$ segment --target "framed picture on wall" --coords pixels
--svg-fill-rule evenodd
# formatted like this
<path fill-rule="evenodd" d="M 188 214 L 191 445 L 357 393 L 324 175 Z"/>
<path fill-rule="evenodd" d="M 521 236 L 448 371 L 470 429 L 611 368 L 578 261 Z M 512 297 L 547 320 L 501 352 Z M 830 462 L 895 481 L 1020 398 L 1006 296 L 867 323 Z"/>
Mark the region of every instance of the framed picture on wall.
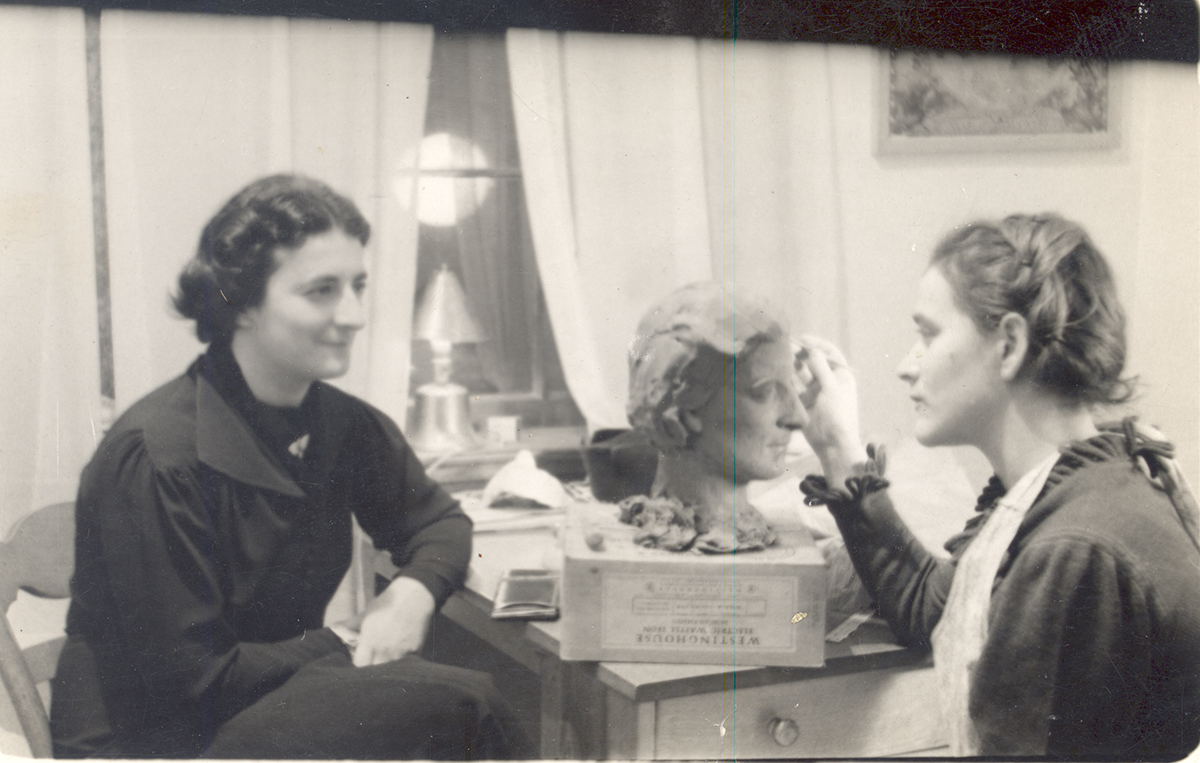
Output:
<path fill-rule="evenodd" d="M 927 50 L 895 50 L 882 53 L 878 130 L 880 154 L 1007 151 L 1112 149 L 1119 145 L 1119 68 L 1104 60 L 977 54 Z"/>

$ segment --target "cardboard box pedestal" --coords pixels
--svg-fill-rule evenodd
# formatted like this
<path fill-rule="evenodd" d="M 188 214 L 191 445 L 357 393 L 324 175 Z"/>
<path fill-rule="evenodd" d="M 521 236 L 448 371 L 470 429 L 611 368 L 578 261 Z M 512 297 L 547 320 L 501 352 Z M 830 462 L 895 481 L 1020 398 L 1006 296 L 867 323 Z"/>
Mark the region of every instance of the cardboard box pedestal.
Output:
<path fill-rule="evenodd" d="M 633 543 L 634 529 L 617 521 L 612 504 L 580 504 L 571 508 L 563 532 L 564 561 L 562 599 L 561 658 L 573 660 L 819 667 L 824 664 L 826 565 L 809 532 L 801 525 L 776 528 L 780 536 L 776 544 L 765 550 L 727 555 L 712 555 L 644 548 Z M 604 538 L 598 550 L 588 546 L 587 536 Z"/>

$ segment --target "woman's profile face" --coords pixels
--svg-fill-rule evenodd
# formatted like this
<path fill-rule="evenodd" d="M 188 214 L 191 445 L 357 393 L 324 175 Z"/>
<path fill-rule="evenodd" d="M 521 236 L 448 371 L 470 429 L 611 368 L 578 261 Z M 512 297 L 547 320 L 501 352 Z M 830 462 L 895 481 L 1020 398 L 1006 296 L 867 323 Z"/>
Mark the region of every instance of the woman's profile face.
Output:
<path fill-rule="evenodd" d="M 784 471 L 787 448 L 794 430 L 801 428 L 808 421 L 800 401 L 791 349 L 786 342 L 771 342 L 757 346 L 740 361 L 735 372 L 726 373 L 722 389 L 713 394 L 705 405 L 695 412 L 702 427 L 691 447 L 715 470 L 719 470 L 726 478 L 738 483 L 779 477 Z"/>
<path fill-rule="evenodd" d="M 997 338 L 985 335 L 970 317 L 955 304 L 951 286 L 938 268 L 932 266 L 921 279 L 913 317 L 919 337 L 897 369 L 899 377 L 909 384 L 909 391 L 916 408 L 915 437 L 923 446 L 978 444 L 990 436 L 1002 405 L 1004 384 L 1000 377 Z"/>
<path fill-rule="evenodd" d="M 266 372 L 279 386 L 305 389 L 314 380 L 335 378 L 344 374 L 349 368 L 351 346 L 357 331 L 366 323 L 362 298 L 366 283 L 363 246 L 358 240 L 337 229 L 311 236 L 298 249 L 276 252 L 278 267 L 269 278 L 261 305 L 245 310 L 239 317 L 234 338 L 243 351 L 253 354 L 255 365 Z"/>

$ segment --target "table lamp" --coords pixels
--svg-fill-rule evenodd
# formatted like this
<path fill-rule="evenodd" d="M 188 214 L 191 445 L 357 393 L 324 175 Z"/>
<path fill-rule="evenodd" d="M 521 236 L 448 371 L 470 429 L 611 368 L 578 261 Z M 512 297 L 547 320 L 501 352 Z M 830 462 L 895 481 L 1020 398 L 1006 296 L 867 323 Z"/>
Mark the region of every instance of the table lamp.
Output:
<path fill-rule="evenodd" d="M 443 264 L 429 281 L 420 300 L 415 318 L 414 338 L 429 341 L 432 352 L 433 381 L 420 386 L 416 392 L 414 423 L 408 439 L 418 453 L 446 453 L 475 447 L 478 443 L 469 415 L 466 388 L 451 381 L 453 344 L 482 342 L 486 337 L 470 313 L 464 291 L 456 276 Z"/>

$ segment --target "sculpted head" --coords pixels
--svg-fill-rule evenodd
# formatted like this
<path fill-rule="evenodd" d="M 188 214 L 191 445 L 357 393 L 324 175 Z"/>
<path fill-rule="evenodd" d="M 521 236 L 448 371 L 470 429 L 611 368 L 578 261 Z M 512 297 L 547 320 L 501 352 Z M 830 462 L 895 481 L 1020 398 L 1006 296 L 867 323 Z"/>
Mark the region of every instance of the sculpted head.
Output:
<path fill-rule="evenodd" d="M 676 500 L 695 512 L 695 531 L 717 551 L 768 545 L 773 536 L 760 515 L 745 501 L 744 488 L 747 481 L 781 476 L 791 434 L 807 421 L 800 399 L 790 341 L 783 320 L 765 303 L 740 295 L 719 284 L 706 282 L 684 286 L 648 309 L 630 346 L 627 415 L 632 426 L 644 432 L 660 451 L 660 466 L 652 497 Z M 731 497 L 737 510 L 726 513 Z"/>
<path fill-rule="evenodd" d="M 734 468 L 737 461 L 754 461 L 759 449 L 747 447 L 753 442 L 785 446 L 792 430 L 804 425 L 804 414 L 796 387 L 789 340 L 783 320 L 767 305 L 713 282 L 694 283 L 677 290 L 650 308 L 640 322 L 630 348 L 627 414 L 631 425 L 645 432 L 663 454 L 700 453 L 732 478 L 741 478 L 746 469 Z M 719 453 L 705 453 L 709 440 L 722 432 L 714 431 L 738 429 L 740 438 L 732 431 L 724 431 L 727 448 Z M 764 479 L 778 475 L 762 473 L 765 467 L 748 464 L 754 473 L 748 479 Z"/>

